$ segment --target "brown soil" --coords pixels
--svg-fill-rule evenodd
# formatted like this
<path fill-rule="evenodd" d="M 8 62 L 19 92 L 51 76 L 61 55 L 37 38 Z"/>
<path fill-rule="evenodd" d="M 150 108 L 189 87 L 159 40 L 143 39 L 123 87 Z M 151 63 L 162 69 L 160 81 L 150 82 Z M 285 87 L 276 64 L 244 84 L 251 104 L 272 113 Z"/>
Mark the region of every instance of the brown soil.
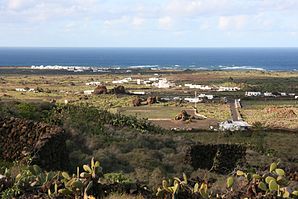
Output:
<path fill-rule="evenodd" d="M 293 109 L 284 108 L 272 107 L 274 108 L 269 108 L 265 109 L 266 112 L 270 114 L 276 114 L 277 117 L 286 118 L 293 118 L 297 117 L 297 115 L 294 111 Z"/>

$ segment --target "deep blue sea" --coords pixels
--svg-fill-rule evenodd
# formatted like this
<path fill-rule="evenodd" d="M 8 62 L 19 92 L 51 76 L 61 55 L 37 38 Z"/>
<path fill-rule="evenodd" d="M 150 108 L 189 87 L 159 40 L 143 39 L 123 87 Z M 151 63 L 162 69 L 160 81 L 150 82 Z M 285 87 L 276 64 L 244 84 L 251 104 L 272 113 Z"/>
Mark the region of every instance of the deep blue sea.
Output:
<path fill-rule="evenodd" d="M 298 48 L 0 48 L 0 66 L 15 66 L 50 65 L 73 66 L 112 67 L 125 67 L 129 68 L 138 67 L 161 67 L 201 69 L 220 70 L 236 69 L 285 70 L 289 71 L 294 70 L 298 70 Z"/>

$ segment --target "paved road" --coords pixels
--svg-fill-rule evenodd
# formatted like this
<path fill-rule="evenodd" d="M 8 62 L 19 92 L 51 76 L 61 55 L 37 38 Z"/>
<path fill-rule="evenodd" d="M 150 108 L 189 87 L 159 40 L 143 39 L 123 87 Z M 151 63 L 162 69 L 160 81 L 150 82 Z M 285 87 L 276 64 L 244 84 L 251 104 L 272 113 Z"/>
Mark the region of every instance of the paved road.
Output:
<path fill-rule="evenodd" d="M 236 107 L 235 100 L 231 100 L 233 101 L 229 102 L 230 106 L 231 116 L 233 121 L 241 121 L 242 119 L 238 109 Z"/>

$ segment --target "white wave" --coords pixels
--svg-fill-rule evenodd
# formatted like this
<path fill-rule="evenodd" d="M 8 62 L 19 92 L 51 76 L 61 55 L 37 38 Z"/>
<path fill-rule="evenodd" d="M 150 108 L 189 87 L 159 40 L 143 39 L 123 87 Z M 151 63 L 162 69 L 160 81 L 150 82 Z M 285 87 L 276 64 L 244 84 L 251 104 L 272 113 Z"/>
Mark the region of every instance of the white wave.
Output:
<path fill-rule="evenodd" d="M 265 71 L 265 69 L 263 68 L 258 67 L 246 66 L 220 66 L 218 67 L 222 69 L 220 70 L 254 70 Z"/>
<path fill-rule="evenodd" d="M 136 68 L 134 69 L 139 68 L 155 68 L 160 66 L 158 65 L 138 65 L 136 66 L 129 66 L 126 68 L 131 68 L 133 69 Z"/>

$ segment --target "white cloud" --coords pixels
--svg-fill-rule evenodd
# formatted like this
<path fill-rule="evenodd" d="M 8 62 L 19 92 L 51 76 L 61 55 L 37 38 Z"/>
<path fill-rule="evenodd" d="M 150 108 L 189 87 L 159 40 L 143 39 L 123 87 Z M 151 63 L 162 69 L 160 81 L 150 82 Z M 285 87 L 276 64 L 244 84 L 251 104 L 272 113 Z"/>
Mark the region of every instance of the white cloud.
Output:
<path fill-rule="evenodd" d="M 232 29 L 241 30 L 246 27 L 245 26 L 247 21 L 247 16 L 241 15 L 237 15 L 239 16 L 220 16 L 218 21 L 218 25 L 219 29 L 224 30 L 230 30 Z"/>
<path fill-rule="evenodd" d="M 138 27 L 143 26 L 145 21 L 144 18 L 138 17 L 133 17 L 131 24 L 135 27 Z"/>
<path fill-rule="evenodd" d="M 171 17 L 167 16 L 163 17 L 162 17 L 158 19 L 159 26 L 164 29 L 168 29 L 172 27 L 173 25 L 173 19 Z"/>
<path fill-rule="evenodd" d="M 33 4 L 37 2 L 33 0 L 7 0 L 7 8 L 10 10 L 18 10 L 27 8 L 33 5 L 35 5 Z"/>
<path fill-rule="evenodd" d="M 110 27 L 117 27 L 125 25 L 128 23 L 129 23 L 129 17 L 127 16 L 122 16 L 122 17 L 114 19 L 108 19 L 104 21 L 104 25 Z"/>

